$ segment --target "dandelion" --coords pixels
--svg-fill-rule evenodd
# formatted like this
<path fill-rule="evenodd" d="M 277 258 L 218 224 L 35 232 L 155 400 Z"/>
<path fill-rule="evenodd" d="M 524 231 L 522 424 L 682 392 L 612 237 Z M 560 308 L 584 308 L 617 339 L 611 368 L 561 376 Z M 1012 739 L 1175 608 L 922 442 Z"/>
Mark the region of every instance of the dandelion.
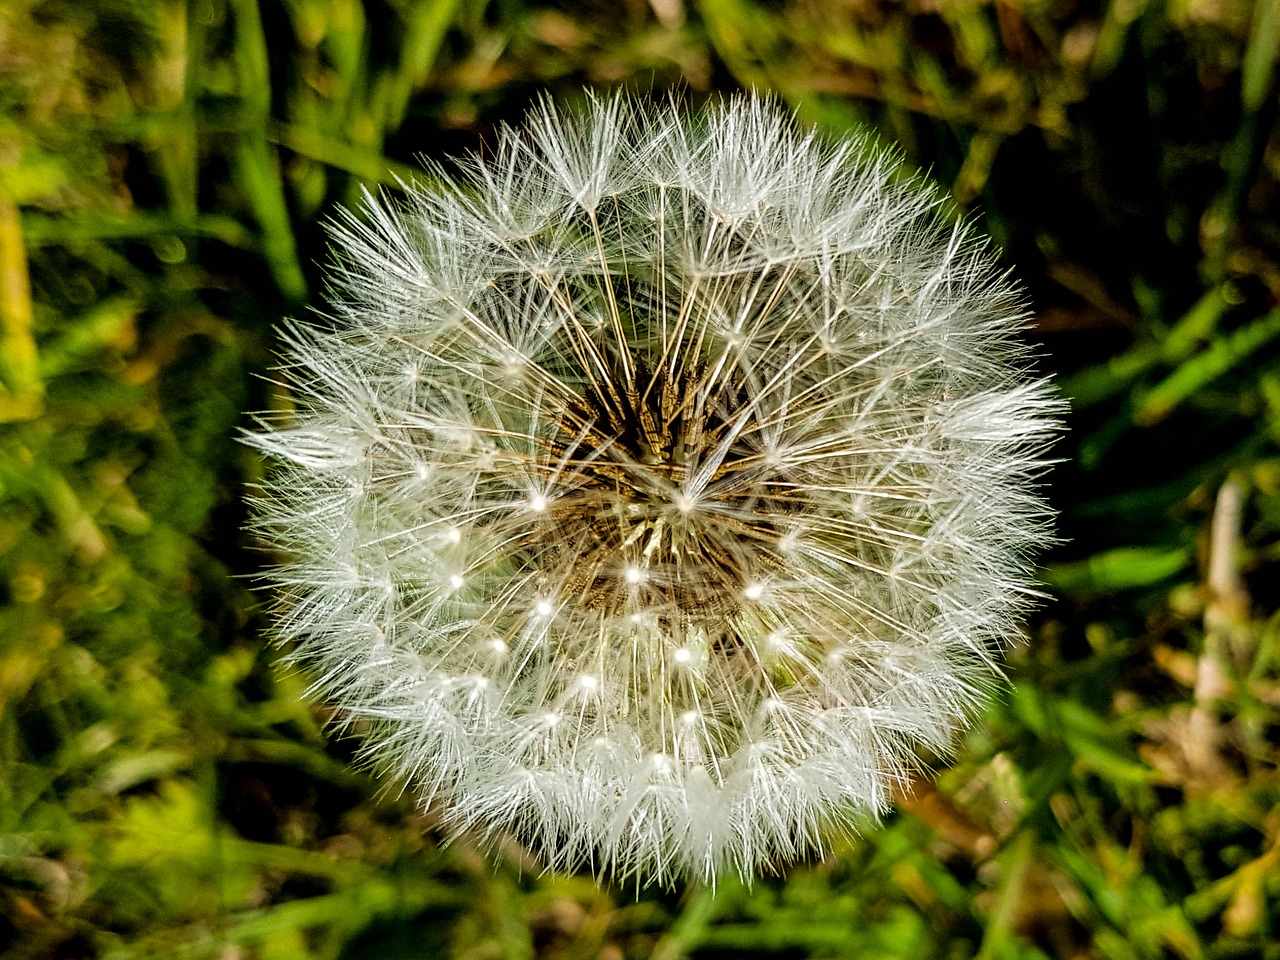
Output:
<path fill-rule="evenodd" d="M 947 222 L 933 190 L 898 173 L 894 158 L 858 140 L 833 142 L 807 132 L 773 102 L 741 96 L 692 116 L 640 107 L 625 98 L 593 99 L 573 116 L 543 104 L 521 129 L 502 131 L 491 154 L 396 200 L 372 198 L 337 225 L 330 322 L 289 327 L 287 373 L 298 411 L 250 439 L 278 462 L 259 499 L 259 529 L 289 559 L 275 570 L 281 636 L 314 677 L 314 692 L 362 728 L 368 754 L 440 810 L 448 833 L 521 840 L 551 868 L 643 882 L 755 874 L 812 853 L 885 807 L 923 749 L 944 752 L 998 678 L 997 658 L 1032 598 L 1028 554 L 1046 537 L 1049 513 L 1034 487 L 1060 407 L 1019 340 L 1026 306 L 967 225 Z"/>

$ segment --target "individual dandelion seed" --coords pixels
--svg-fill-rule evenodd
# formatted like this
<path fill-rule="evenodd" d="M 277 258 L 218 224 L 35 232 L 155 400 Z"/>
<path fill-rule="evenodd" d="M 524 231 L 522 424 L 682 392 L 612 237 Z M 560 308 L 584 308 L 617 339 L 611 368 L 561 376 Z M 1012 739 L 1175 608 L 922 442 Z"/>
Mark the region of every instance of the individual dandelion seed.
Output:
<path fill-rule="evenodd" d="M 666 882 L 754 874 L 821 849 L 827 838 L 886 808 L 892 788 L 908 779 L 918 748 L 943 752 L 999 676 L 995 660 L 1033 597 L 1027 555 L 1047 537 L 1050 516 L 1035 487 L 1060 408 L 1048 384 L 1033 377 L 1020 335 L 1026 305 L 967 226 L 949 223 L 928 186 L 897 174 L 894 158 L 860 140 L 829 141 L 805 131 L 775 103 L 743 95 L 689 116 L 609 97 L 568 115 L 544 103 L 520 130 L 502 130 L 493 153 L 398 199 L 374 199 L 336 225 L 331 321 L 287 328 L 287 374 L 298 412 L 250 438 L 278 462 L 258 500 L 258 529 L 290 559 L 277 569 L 280 635 L 315 678 L 314 692 L 363 725 L 368 754 L 441 809 L 449 833 L 519 838 L 551 869 L 588 868 L 601 877 Z"/>

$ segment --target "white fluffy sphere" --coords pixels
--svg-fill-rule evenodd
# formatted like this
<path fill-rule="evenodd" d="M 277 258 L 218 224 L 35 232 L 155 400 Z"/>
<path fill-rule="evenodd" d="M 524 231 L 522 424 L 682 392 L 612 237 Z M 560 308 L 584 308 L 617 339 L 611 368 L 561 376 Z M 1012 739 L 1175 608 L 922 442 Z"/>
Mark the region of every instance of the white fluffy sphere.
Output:
<path fill-rule="evenodd" d="M 275 569 L 281 634 L 315 677 L 315 692 L 364 727 L 368 753 L 443 810 L 448 829 L 493 839 L 514 834 L 550 866 L 645 882 L 754 873 L 814 850 L 861 814 L 883 810 L 920 746 L 943 751 L 997 676 L 994 658 L 1031 598 L 1027 553 L 1047 536 L 1048 513 L 1034 486 L 1060 406 L 1047 385 L 1027 372 L 1023 301 L 967 226 L 947 223 L 930 188 L 897 173 L 893 159 L 862 142 L 831 142 L 804 131 L 776 104 L 742 96 L 690 117 L 617 99 L 595 100 L 574 116 L 545 105 L 456 178 L 436 169 L 439 186 L 369 203 L 338 226 L 331 322 L 289 328 L 287 372 L 299 409 L 251 439 L 278 462 L 259 499 L 259 529 L 289 560 Z"/>

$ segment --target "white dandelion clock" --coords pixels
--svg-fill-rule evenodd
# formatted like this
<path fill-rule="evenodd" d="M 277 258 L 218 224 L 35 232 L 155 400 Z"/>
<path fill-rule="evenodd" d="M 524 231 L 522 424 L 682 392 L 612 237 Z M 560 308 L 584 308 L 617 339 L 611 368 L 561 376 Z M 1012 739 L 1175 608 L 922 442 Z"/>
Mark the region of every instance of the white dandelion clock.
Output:
<path fill-rule="evenodd" d="M 743 96 L 691 117 L 608 98 L 571 117 L 544 104 L 522 129 L 503 131 L 492 154 L 397 200 L 374 199 L 338 226 L 331 322 L 289 328 L 287 373 L 298 411 L 251 439 L 278 462 L 259 499 L 259 528 L 290 560 L 275 570 L 282 636 L 315 677 L 315 692 L 362 726 L 369 754 L 442 811 L 449 832 L 520 839 L 550 867 L 644 882 L 755 873 L 813 852 L 864 815 L 883 810 L 921 748 L 944 751 L 998 676 L 995 660 L 1031 599 L 1028 553 L 1047 537 L 1049 513 L 1034 487 L 1060 407 L 1049 386 L 1028 373 L 1023 301 L 967 226 L 948 224 L 928 187 L 896 175 L 894 159 L 859 142 L 830 142 L 804 131 L 775 104 Z"/>

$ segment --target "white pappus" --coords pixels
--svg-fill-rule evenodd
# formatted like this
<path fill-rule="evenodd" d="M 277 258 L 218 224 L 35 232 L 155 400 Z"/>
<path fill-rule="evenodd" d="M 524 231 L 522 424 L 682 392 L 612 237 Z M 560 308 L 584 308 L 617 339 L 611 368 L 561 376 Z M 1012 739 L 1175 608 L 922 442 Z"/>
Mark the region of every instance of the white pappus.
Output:
<path fill-rule="evenodd" d="M 641 106 L 625 97 L 591 98 L 576 114 L 542 104 L 520 129 L 503 129 L 491 153 L 395 198 L 374 198 L 337 224 L 328 322 L 288 327 L 285 375 L 297 407 L 249 438 L 276 463 L 258 496 L 256 528 L 286 559 L 273 570 L 280 636 L 314 678 L 314 692 L 360 726 L 368 755 L 441 811 L 449 834 L 519 838 L 549 867 L 642 882 L 752 875 L 814 852 L 886 805 L 922 747 L 943 752 L 998 678 L 997 658 L 1033 598 L 1029 554 L 1048 539 L 1051 516 L 1036 486 L 1062 408 L 1049 385 L 1029 371 L 1024 300 L 968 225 L 947 220 L 937 193 L 868 142 L 817 137 L 771 101 L 743 95 L 694 113 Z"/>

